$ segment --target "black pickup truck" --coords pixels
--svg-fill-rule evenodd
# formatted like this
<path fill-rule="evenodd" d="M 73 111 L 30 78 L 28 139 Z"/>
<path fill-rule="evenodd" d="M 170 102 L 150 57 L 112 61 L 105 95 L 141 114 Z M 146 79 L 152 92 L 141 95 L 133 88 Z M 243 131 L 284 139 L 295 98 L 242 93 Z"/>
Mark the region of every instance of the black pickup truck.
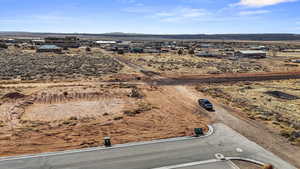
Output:
<path fill-rule="evenodd" d="M 213 105 L 212 104 L 209 100 L 205 99 L 199 99 L 198 102 L 199 105 L 205 109 L 209 111 L 214 111 Z"/>

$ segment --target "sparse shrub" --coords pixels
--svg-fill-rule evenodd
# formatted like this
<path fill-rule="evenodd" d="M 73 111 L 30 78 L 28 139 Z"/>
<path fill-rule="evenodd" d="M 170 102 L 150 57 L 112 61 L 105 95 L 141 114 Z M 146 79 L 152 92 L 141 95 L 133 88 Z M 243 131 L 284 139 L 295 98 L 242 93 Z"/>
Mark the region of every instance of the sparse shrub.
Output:
<path fill-rule="evenodd" d="M 85 51 L 86 49 L 86 52 L 91 52 L 91 48 L 90 47 L 86 47 Z"/>
<path fill-rule="evenodd" d="M 131 91 L 131 94 L 130 92 L 129 97 L 137 98 L 141 99 L 139 98 L 143 98 L 143 96 L 139 91 L 137 88 L 133 88 Z"/>
<path fill-rule="evenodd" d="M 74 116 L 75 117 L 70 117 L 69 120 L 74 121 L 78 120 L 78 118 Z"/>
<path fill-rule="evenodd" d="M 280 131 L 280 135 L 285 137 L 288 138 L 290 137 L 293 131 L 293 130 L 289 128 L 285 128 Z"/>
<path fill-rule="evenodd" d="M 194 50 L 192 49 L 190 49 L 188 53 L 191 55 L 195 54 Z"/>
<path fill-rule="evenodd" d="M 139 105 L 137 109 L 131 110 L 125 110 L 124 113 L 125 115 L 130 116 L 134 116 L 141 113 L 149 111 L 155 108 L 156 107 L 154 107 L 150 104 L 142 102 L 142 103 L 137 104 Z"/>
<path fill-rule="evenodd" d="M 7 49 L 9 47 L 4 43 L 0 43 L 0 48 Z"/>
<path fill-rule="evenodd" d="M 64 97 L 65 96 L 68 96 L 68 92 L 64 91 L 66 92 L 63 92 Z"/>
<path fill-rule="evenodd" d="M 122 120 L 124 118 L 121 116 L 119 117 L 115 117 L 114 119 L 115 121 Z"/>
<path fill-rule="evenodd" d="M 183 55 L 183 49 L 182 51 L 181 49 L 177 51 L 178 56 L 179 55 Z"/>

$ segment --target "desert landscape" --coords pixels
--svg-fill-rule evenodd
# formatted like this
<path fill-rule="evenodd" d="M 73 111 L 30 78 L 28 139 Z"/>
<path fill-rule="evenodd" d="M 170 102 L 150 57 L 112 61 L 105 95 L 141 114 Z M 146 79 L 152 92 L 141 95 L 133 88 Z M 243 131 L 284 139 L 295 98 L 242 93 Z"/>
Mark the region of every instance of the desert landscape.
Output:
<path fill-rule="evenodd" d="M 289 59 L 299 59 L 300 53 L 297 56 L 299 57 L 285 57 L 283 56 L 273 57 L 257 60 L 249 58 L 244 58 L 237 60 L 233 60 L 228 57 L 216 58 L 208 58 L 198 57 L 194 55 L 184 55 L 172 54 L 168 53 L 166 54 L 156 54 L 152 55 L 148 54 L 128 54 L 124 56 L 137 65 L 141 65 L 146 68 L 150 70 L 159 72 L 167 74 L 193 74 L 191 73 L 200 74 L 211 74 L 234 73 L 266 72 L 287 71 L 292 71 L 299 70 L 299 64 L 289 63 Z"/>
<path fill-rule="evenodd" d="M 2 49 L 0 55 L 0 111 L 0 156 L 8 156 L 77 149 L 102 146 L 104 137 L 110 137 L 113 144 L 118 144 L 194 135 L 194 128 L 201 128 L 207 133 L 209 124 L 221 121 L 217 112 L 209 112 L 198 106 L 197 100 L 204 97 L 211 98 L 218 103 L 217 108 L 225 107 L 227 111 L 238 117 L 243 117 L 250 123 L 256 123 L 265 127 L 283 144 L 282 140 L 286 141 L 289 146 L 299 148 L 300 144 L 300 118 L 299 114 L 300 106 L 300 72 L 300 63 L 292 61 L 300 58 L 300 53 L 296 50 L 285 52 L 277 52 L 275 57 L 271 51 L 266 52 L 266 58 L 234 58 L 220 53 L 215 57 L 206 57 L 191 53 L 186 49 L 181 53 L 174 51 L 155 53 L 141 53 L 112 51 L 100 46 L 83 46 L 57 52 L 38 52 L 31 48 L 12 45 L 6 49 Z M 267 147 L 268 143 L 257 136 L 254 139 Z M 244 131 L 248 127 L 241 125 Z M 257 131 L 266 130 L 262 128 Z"/>
<path fill-rule="evenodd" d="M 266 124 L 269 128 L 287 138 L 293 143 L 291 144 L 299 145 L 299 117 L 300 103 L 299 99 L 300 91 L 299 85 L 300 81 L 298 80 L 285 80 L 283 81 L 253 82 L 242 82 L 234 84 L 230 83 L 221 85 L 219 84 L 208 85 L 205 87 L 201 86 L 197 86 L 196 89 L 201 92 L 211 96 L 221 101 L 222 103 L 234 108 L 239 109 L 241 113 L 251 119 L 255 120 L 259 120 Z"/>
<path fill-rule="evenodd" d="M 300 0 L 164 0 L 160 1 L 142 0 L 60 0 L 55 1 L 19 0 L 0 0 L 0 169 L 300 169 Z"/>

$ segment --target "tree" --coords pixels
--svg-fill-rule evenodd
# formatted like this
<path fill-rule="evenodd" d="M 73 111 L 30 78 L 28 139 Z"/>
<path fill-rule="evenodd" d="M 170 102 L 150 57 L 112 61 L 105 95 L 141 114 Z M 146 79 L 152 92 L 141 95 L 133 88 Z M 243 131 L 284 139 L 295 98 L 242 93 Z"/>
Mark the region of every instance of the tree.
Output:
<path fill-rule="evenodd" d="M 8 49 L 7 48 L 9 47 L 4 43 L 0 43 L 0 48 Z"/>
<path fill-rule="evenodd" d="M 179 49 L 181 50 L 178 50 L 178 53 L 177 51 L 178 55 L 183 55 L 183 50 Z"/>

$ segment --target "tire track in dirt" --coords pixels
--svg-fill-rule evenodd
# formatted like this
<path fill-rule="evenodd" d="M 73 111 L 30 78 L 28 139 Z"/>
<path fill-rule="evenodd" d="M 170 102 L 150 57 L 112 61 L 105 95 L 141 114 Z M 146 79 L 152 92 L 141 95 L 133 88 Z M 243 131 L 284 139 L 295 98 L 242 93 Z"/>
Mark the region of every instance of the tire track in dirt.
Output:
<path fill-rule="evenodd" d="M 289 144 L 282 138 L 274 134 L 261 124 L 259 124 L 239 115 L 236 111 L 229 107 L 220 104 L 215 100 L 208 96 L 206 96 L 202 93 L 196 91 L 192 91 L 186 85 L 193 85 L 201 83 L 224 83 L 228 82 L 251 81 L 281 80 L 290 79 L 300 79 L 300 72 L 268 72 L 264 73 L 247 73 L 233 74 L 211 75 L 204 75 L 170 76 L 156 75 L 155 78 L 151 78 L 148 82 L 148 84 L 156 86 L 156 85 L 165 86 L 173 91 L 170 95 L 184 96 L 190 101 L 185 101 L 185 104 L 189 105 L 190 107 L 194 107 L 197 103 L 197 98 L 208 98 L 213 101 L 214 106 L 216 107 L 216 113 L 211 113 L 199 108 L 198 109 L 200 113 L 205 114 L 214 122 L 221 122 L 227 125 L 253 141 L 267 149 L 276 154 L 285 160 L 299 167 L 300 165 L 299 161 L 300 155 L 300 151 L 298 147 L 294 147 Z M 130 62 L 129 60 L 124 63 Z"/>
<path fill-rule="evenodd" d="M 196 98 L 206 98 L 210 100 L 213 104 L 216 110 L 215 112 L 209 112 L 210 116 L 214 122 L 220 122 L 225 124 L 233 129 L 237 131 L 250 140 L 255 142 L 263 147 L 279 156 L 283 159 L 299 167 L 300 167 L 300 161 L 298 160 L 300 157 L 300 148 L 295 146 L 290 145 L 285 138 L 280 137 L 280 136 L 273 133 L 265 126 L 255 121 L 249 119 L 243 116 L 243 113 L 236 110 L 226 105 L 220 104 L 219 105 L 218 101 L 209 96 L 197 91 L 191 87 L 187 86 L 181 86 L 181 88 L 186 88 L 181 90 L 181 91 L 186 93 L 186 95 L 191 95 Z"/>

